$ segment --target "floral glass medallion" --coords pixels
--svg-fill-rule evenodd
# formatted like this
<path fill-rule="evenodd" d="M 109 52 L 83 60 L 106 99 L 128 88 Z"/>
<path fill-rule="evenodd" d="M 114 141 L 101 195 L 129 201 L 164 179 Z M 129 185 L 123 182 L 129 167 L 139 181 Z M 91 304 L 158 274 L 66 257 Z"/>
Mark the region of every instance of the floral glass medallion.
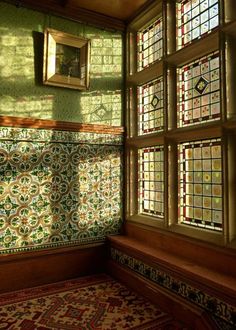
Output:
<path fill-rule="evenodd" d="M 156 95 L 154 95 L 152 100 L 151 103 L 151 104 L 153 107 L 154 108 L 157 106 L 160 100 L 158 96 Z"/>
<path fill-rule="evenodd" d="M 200 78 L 195 86 L 195 90 L 197 90 L 199 94 L 203 94 L 203 92 L 204 92 L 206 88 L 209 83 L 204 77 L 200 77 Z"/>

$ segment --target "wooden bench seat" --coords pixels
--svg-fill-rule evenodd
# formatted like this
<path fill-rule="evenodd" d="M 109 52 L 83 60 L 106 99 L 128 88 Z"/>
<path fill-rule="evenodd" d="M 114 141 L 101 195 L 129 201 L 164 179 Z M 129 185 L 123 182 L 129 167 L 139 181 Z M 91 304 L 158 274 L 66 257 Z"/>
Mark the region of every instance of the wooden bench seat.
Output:
<path fill-rule="evenodd" d="M 155 302 L 157 294 L 162 297 L 163 304 L 162 307 L 167 308 L 169 312 L 175 313 L 175 317 L 181 315 L 186 319 L 186 309 L 192 323 L 195 315 L 199 320 L 195 320 L 196 328 L 207 329 L 219 329 L 214 325 L 212 325 L 209 315 L 212 314 L 219 318 L 224 314 L 232 314 L 227 317 L 223 316 L 224 321 L 231 323 L 234 322 L 236 307 L 236 280 L 235 276 L 224 271 L 223 264 L 221 272 L 211 267 L 207 267 L 205 262 L 201 263 L 196 263 L 193 259 L 185 257 L 157 247 L 150 246 L 147 241 L 140 241 L 139 239 L 125 235 L 108 236 L 109 248 L 112 254 L 108 263 L 108 269 L 112 274 L 130 286 L 135 283 L 134 289 L 140 288 L 140 290 Z M 224 306 L 228 313 L 219 310 L 219 306 Z M 171 304 L 171 310 L 169 310 Z"/>

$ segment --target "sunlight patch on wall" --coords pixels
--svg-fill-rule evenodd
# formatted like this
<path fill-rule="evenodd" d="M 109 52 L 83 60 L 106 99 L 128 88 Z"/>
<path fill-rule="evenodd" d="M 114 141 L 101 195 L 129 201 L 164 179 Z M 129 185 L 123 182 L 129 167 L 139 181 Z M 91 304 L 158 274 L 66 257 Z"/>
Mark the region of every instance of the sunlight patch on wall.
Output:
<path fill-rule="evenodd" d="M 122 77 L 122 39 L 120 34 L 116 34 L 109 37 L 105 36 L 101 36 L 87 35 L 91 40 L 91 77 Z"/>
<path fill-rule="evenodd" d="M 0 102 L 0 115 L 4 115 L 24 117 L 32 117 L 42 119 L 49 119 L 73 122 L 120 125 L 123 105 L 121 100 L 123 77 L 123 33 L 109 31 L 70 21 L 21 7 L 17 8 L 11 4 L 0 2 L 0 9 L 2 15 L 0 23 L 0 75 L 1 79 Z M 91 39 L 90 86 L 89 90 L 85 92 L 43 85 L 42 81 L 43 59 L 43 31 L 47 27 Z"/>
<path fill-rule="evenodd" d="M 19 251 L 37 249 L 67 245 L 75 245 L 104 240 L 106 235 L 119 233 L 122 217 L 122 137 L 118 135 L 76 132 L 0 127 L 0 134 L 0 253 L 10 253 Z"/>
<path fill-rule="evenodd" d="M 8 95 L 3 95 L 0 99 L 0 103 L 1 115 L 7 115 L 15 113 L 15 116 L 19 115 L 25 117 L 39 117 L 43 115 L 43 119 L 50 119 L 52 111 L 54 99 L 53 95 L 34 96 L 32 95 L 19 97 L 16 99 Z"/>
<path fill-rule="evenodd" d="M 115 91 L 111 91 L 101 92 L 97 91 L 85 93 L 81 96 L 81 113 L 83 117 L 86 122 L 103 124 L 117 126 L 121 126 L 121 111 L 122 103 L 121 90 L 117 90 Z"/>
<path fill-rule="evenodd" d="M 13 82 L 18 80 L 19 78 L 23 78 L 27 80 L 34 79 L 34 58 L 32 50 L 33 48 L 33 40 L 32 36 L 24 36 L 12 35 L 8 30 L 8 33 L 0 37 L 0 73 L 1 77 L 5 79 L 6 82 L 9 81 Z M 1 34 L 1 28 L 0 31 Z"/>

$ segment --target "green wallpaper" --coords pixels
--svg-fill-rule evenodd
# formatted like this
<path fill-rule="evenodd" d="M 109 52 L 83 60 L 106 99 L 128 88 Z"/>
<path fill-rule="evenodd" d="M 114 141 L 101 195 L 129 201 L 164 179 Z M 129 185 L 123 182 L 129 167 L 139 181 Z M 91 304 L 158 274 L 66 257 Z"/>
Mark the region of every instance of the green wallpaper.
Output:
<path fill-rule="evenodd" d="M 106 31 L 86 25 L 80 24 L 61 18 L 4 3 L 0 3 L 0 11 L 1 15 L 0 26 L 0 115 L 6 115 L 24 117 L 29 117 L 86 123 L 98 123 L 118 126 L 122 124 L 122 88 L 123 84 L 122 61 L 122 33 Z M 43 30 L 48 27 L 91 39 L 91 52 L 90 89 L 85 92 L 65 88 L 42 86 L 43 46 Z"/>

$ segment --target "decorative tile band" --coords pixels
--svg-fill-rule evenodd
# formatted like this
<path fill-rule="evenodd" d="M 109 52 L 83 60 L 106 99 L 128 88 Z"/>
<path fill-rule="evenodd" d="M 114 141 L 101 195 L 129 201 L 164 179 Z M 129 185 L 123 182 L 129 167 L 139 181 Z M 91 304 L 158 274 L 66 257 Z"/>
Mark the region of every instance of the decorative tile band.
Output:
<path fill-rule="evenodd" d="M 91 243 L 104 240 L 106 235 L 119 233 L 122 220 L 122 172 L 123 164 L 122 160 L 123 148 L 120 140 L 116 137 L 90 133 L 58 132 L 59 131 L 18 128 L 1 128 L 0 134 L 0 254 L 54 247 Z"/>
<path fill-rule="evenodd" d="M 57 130 L 35 129 L 26 128 L 6 127 L 0 127 L 0 140 L 22 141 L 41 142 L 57 142 L 83 144 L 83 143 L 90 144 L 102 144 L 123 145 L 123 136 L 117 135 L 97 133 L 83 132 L 78 132 Z"/>
<path fill-rule="evenodd" d="M 132 270 L 158 285 L 187 300 L 192 303 L 197 305 L 211 313 L 216 318 L 220 318 L 220 323 L 225 325 L 224 329 L 233 329 L 236 323 L 236 308 L 233 306 L 222 301 L 215 297 L 203 292 L 197 288 L 190 285 L 175 278 L 171 275 L 167 273 L 162 270 L 150 266 L 142 261 L 135 258 L 126 254 L 121 251 L 111 247 L 111 258 L 118 263 L 123 266 Z"/>

